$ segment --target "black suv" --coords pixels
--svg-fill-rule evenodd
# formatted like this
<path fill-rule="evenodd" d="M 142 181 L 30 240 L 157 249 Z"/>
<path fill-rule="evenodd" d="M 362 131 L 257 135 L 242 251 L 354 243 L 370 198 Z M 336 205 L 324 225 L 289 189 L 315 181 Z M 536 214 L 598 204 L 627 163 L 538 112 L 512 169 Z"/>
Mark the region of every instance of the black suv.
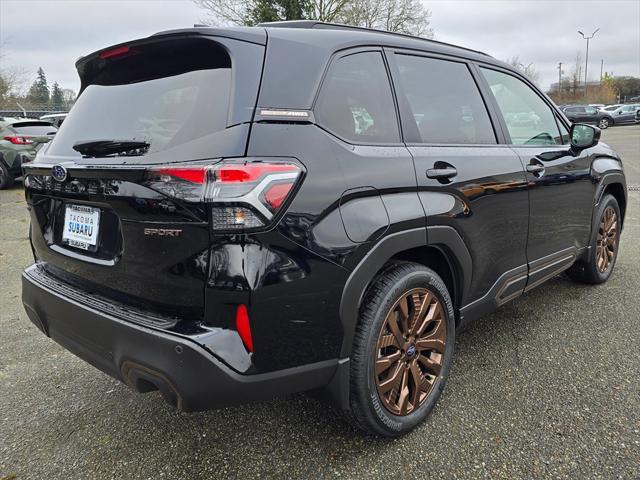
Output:
<path fill-rule="evenodd" d="M 605 129 L 614 124 L 613 113 L 605 110 L 599 110 L 595 107 L 588 105 L 569 105 L 562 108 L 563 112 L 570 121 L 574 123 L 585 123 L 598 125 L 598 128 Z"/>
<path fill-rule="evenodd" d="M 26 194 L 31 217 L 31 240 L 36 262 L 23 273 L 23 302 L 32 323 L 69 350 L 140 392 L 156 390 L 179 409 L 191 411 L 314 388 L 327 393 L 357 426 L 374 434 L 392 436 L 407 432 L 424 419 L 441 393 L 451 365 L 457 330 L 565 270 L 576 281 L 594 284 L 606 281 L 614 268 L 627 199 L 624 173 L 619 155 L 600 142 L 598 128 L 570 123 L 551 101 L 517 71 L 483 53 L 418 38 L 313 22 L 298 22 L 245 28 L 200 28 L 172 31 L 98 51 L 76 62 L 82 85 L 78 101 L 54 139 L 26 169 Z"/>

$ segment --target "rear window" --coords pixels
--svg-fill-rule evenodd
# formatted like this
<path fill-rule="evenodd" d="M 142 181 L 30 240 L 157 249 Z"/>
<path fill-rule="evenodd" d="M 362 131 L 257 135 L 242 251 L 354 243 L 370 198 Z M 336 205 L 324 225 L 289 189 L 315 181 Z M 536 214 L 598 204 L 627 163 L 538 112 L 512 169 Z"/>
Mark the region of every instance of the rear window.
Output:
<path fill-rule="evenodd" d="M 135 163 L 145 157 L 171 152 L 170 161 L 198 158 L 203 150 L 201 142 L 226 128 L 231 94 L 231 62 L 227 53 L 212 41 L 189 41 L 133 47 L 122 55 L 94 60 L 81 68 L 87 79 L 83 84 L 83 90 L 48 151 L 52 155 L 81 157 L 73 148 L 74 143 L 101 140 L 131 140 L 148 142 L 149 146 L 144 155 L 126 156 L 127 163 Z M 122 152 L 114 156 L 132 152 Z"/>
<path fill-rule="evenodd" d="M 56 128 L 47 122 L 24 122 L 22 123 L 15 123 L 10 127 L 17 133 L 23 135 L 28 135 L 35 136 L 55 134 L 57 130 Z"/>

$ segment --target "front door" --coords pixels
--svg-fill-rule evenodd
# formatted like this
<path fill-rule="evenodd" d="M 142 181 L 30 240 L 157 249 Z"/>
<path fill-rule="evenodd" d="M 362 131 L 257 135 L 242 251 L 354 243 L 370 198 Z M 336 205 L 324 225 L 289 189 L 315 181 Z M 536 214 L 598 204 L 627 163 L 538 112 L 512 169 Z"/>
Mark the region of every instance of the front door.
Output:
<path fill-rule="evenodd" d="M 493 95 L 493 99 L 502 115 L 503 123 L 512 148 L 518 155 L 525 166 L 529 193 L 529 232 L 527 246 L 527 255 L 530 266 L 529 286 L 536 284 L 570 265 L 580 250 L 588 244 L 591 228 L 591 207 L 595 191 L 590 178 L 591 159 L 586 151 L 577 152 L 570 147 L 567 129 L 549 104 L 529 85 L 511 73 L 490 67 L 481 67 L 480 71 Z M 530 112 L 536 120 L 525 124 L 513 120 L 522 112 Z"/>

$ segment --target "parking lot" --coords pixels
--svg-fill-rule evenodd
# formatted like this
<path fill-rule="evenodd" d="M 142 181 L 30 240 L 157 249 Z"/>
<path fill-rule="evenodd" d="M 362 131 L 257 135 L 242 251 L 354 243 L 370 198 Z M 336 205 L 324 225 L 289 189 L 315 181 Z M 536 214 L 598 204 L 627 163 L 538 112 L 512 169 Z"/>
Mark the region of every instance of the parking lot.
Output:
<path fill-rule="evenodd" d="M 605 129 L 603 139 L 623 155 L 630 187 L 626 221 L 616 270 L 608 283 L 594 288 L 575 284 L 561 275 L 479 321 L 457 338 L 455 362 L 446 390 L 428 421 L 408 436 L 394 441 L 363 437 L 346 425 L 330 407 L 304 394 L 259 403 L 195 414 L 177 413 L 155 393 L 139 395 L 70 354 L 39 332 L 27 319 L 20 301 L 20 271 L 33 261 L 28 239 L 28 219 L 20 183 L 0 195 L 0 479 L 179 478 L 319 478 L 407 477 L 464 478 L 640 478 L 640 247 L 640 125 Z"/>

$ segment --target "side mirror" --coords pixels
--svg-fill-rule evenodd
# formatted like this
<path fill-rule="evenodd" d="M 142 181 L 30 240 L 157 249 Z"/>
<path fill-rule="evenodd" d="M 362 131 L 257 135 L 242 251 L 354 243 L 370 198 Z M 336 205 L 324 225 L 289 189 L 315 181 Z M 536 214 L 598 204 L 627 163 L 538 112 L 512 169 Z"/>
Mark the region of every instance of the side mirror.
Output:
<path fill-rule="evenodd" d="M 583 124 L 573 124 L 570 129 L 571 145 L 576 148 L 581 149 L 589 148 L 594 146 L 600 141 L 601 131 L 599 128 L 589 125 Z"/>

